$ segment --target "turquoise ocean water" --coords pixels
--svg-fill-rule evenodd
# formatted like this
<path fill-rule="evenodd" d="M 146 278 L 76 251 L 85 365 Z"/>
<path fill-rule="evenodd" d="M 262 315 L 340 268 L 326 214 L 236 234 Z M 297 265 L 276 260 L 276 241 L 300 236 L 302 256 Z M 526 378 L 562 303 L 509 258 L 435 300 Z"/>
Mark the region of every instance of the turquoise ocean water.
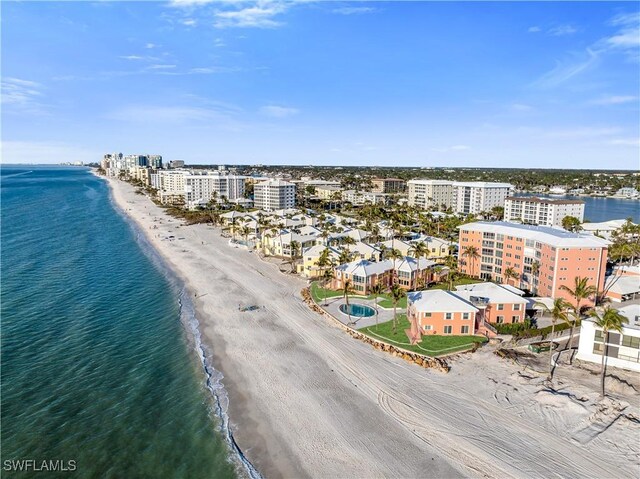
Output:
<path fill-rule="evenodd" d="M 73 477 L 152 478 L 229 478 L 237 476 L 224 427 L 225 423 L 216 413 L 219 404 L 206 386 L 205 370 L 198 356 L 198 338 L 191 333 L 192 314 L 181 285 L 145 247 L 144 241 L 111 204 L 107 184 L 82 168 L 2 166 L 1 262 L 1 342 L 1 453 L 3 469 L 7 461 L 21 459 L 75 461 Z M 46 477 L 40 472 L 15 473 L 2 470 L 1 477 Z"/>

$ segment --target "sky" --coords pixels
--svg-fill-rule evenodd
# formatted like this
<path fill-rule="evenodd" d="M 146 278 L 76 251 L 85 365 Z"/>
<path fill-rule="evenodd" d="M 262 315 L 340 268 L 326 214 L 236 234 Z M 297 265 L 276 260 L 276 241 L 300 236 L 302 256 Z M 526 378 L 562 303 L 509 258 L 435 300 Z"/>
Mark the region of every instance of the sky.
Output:
<path fill-rule="evenodd" d="M 640 169 L 640 11 L 636 2 L 611 2 L 433 2 L 241 1 L 178 0 L 163 2 L 2 2 L 2 162 L 26 162 L 99 161 L 105 152 L 162 154 L 165 160 L 182 159 L 191 164 L 259 164 Z"/>

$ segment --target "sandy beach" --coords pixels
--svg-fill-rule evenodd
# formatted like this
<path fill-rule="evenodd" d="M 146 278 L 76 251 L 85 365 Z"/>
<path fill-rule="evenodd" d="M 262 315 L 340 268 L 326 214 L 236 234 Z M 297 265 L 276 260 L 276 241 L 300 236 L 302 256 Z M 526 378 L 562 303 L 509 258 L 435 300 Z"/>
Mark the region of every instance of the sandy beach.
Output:
<path fill-rule="evenodd" d="M 108 178 L 116 204 L 139 226 L 152 244 L 187 285 L 195 302 L 204 340 L 213 355 L 213 365 L 225 375 L 223 382 L 229 394 L 229 415 L 235 439 L 246 456 L 264 477 L 338 477 L 342 478 L 405 477 L 451 478 L 464 476 L 507 477 L 637 477 L 640 454 L 640 436 L 638 384 L 624 385 L 612 392 L 615 398 L 598 402 L 597 375 L 560 368 L 556 377 L 562 394 L 549 393 L 543 385 L 543 376 L 496 357 L 489 348 L 454 359 L 450 374 L 429 370 L 388 355 L 350 337 L 326 318 L 311 311 L 303 302 L 299 292 L 307 283 L 296 277 L 282 274 L 274 264 L 260 260 L 256 254 L 229 246 L 218 229 L 203 225 L 185 227 L 126 183 Z M 241 313 L 239 306 L 257 305 L 259 310 Z"/>

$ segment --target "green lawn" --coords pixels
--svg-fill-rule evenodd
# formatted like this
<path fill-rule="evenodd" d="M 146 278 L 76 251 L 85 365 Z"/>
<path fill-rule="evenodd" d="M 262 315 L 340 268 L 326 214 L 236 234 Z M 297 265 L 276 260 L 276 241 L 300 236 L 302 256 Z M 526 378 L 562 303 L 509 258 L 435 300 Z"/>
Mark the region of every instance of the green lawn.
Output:
<path fill-rule="evenodd" d="M 317 303 L 321 303 L 324 299 L 326 293 L 326 298 L 339 297 L 343 296 L 343 292 L 320 287 L 317 281 L 311 284 L 311 292 L 314 299 Z M 388 294 L 378 295 L 378 305 L 383 308 L 392 308 L 393 304 Z M 406 297 L 398 301 L 397 309 L 406 309 L 407 305 L 407 301 Z M 355 297 L 373 300 L 375 295 L 361 296 L 351 294 L 350 297 Z"/>
<path fill-rule="evenodd" d="M 423 336 L 421 342 L 415 345 L 410 344 L 404 331 L 411 326 L 404 313 L 398 316 L 398 326 L 395 335 L 393 332 L 393 321 L 386 322 L 360 329 L 359 331 L 369 336 L 410 351 L 430 356 L 437 356 L 467 349 L 476 342 L 483 343 L 488 340 L 483 336 L 443 336 L 437 335 Z"/>

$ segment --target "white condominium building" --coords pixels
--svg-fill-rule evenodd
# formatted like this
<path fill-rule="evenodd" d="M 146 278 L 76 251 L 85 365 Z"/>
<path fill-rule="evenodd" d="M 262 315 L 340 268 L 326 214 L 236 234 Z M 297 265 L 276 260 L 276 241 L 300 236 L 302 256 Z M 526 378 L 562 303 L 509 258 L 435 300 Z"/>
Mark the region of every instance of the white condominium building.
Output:
<path fill-rule="evenodd" d="M 494 206 L 503 206 L 505 199 L 512 191 L 513 185 L 506 183 L 478 182 L 455 182 L 444 180 L 412 180 L 408 182 L 409 198 L 409 205 L 427 208 L 432 207 L 439 209 L 452 208 L 456 213 L 469 214 L 477 214 L 490 211 Z"/>
<path fill-rule="evenodd" d="M 561 227 L 563 219 L 568 216 L 577 217 L 582 224 L 584 218 L 585 203 L 580 200 L 568 200 L 552 199 L 533 197 L 507 197 L 504 206 L 504 220 L 509 221 L 520 222 L 526 224 Z"/>
<path fill-rule="evenodd" d="M 493 208 L 497 206 L 503 207 L 505 200 L 513 190 L 513 185 L 506 183 L 480 182 L 455 182 L 453 186 L 457 189 L 456 194 L 456 204 L 453 209 L 458 213 L 469 214 L 479 214 L 483 212 L 488 212 Z"/>
<path fill-rule="evenodd" d="M 292 208 L 295 206 L 295 184 L 279 179 L 271 179 L 254 185 L 254 207 L 267 211 L 272 211 L 281 209 Z"/>
<path fill-rule="evenodd" d="M 447 209 L 454 206 L 455 196 L 455 191 L 452 181 L 442 180 L 411 180 L 407 182 L 408 190 L 408 197 L 409 205 L 425 208 Z"/>
<path fill-rule="evenodd" d="M 189 174 L 184 176 L 184 190 L 186 202 L 189 207 L 206 204 L 213 199 L 221 199 L 225 198 L 229 201 L 235 201 L 244 197 L 245 181 L 246 177 L 233 175 L 205 174 L 205 175 Z"/>

